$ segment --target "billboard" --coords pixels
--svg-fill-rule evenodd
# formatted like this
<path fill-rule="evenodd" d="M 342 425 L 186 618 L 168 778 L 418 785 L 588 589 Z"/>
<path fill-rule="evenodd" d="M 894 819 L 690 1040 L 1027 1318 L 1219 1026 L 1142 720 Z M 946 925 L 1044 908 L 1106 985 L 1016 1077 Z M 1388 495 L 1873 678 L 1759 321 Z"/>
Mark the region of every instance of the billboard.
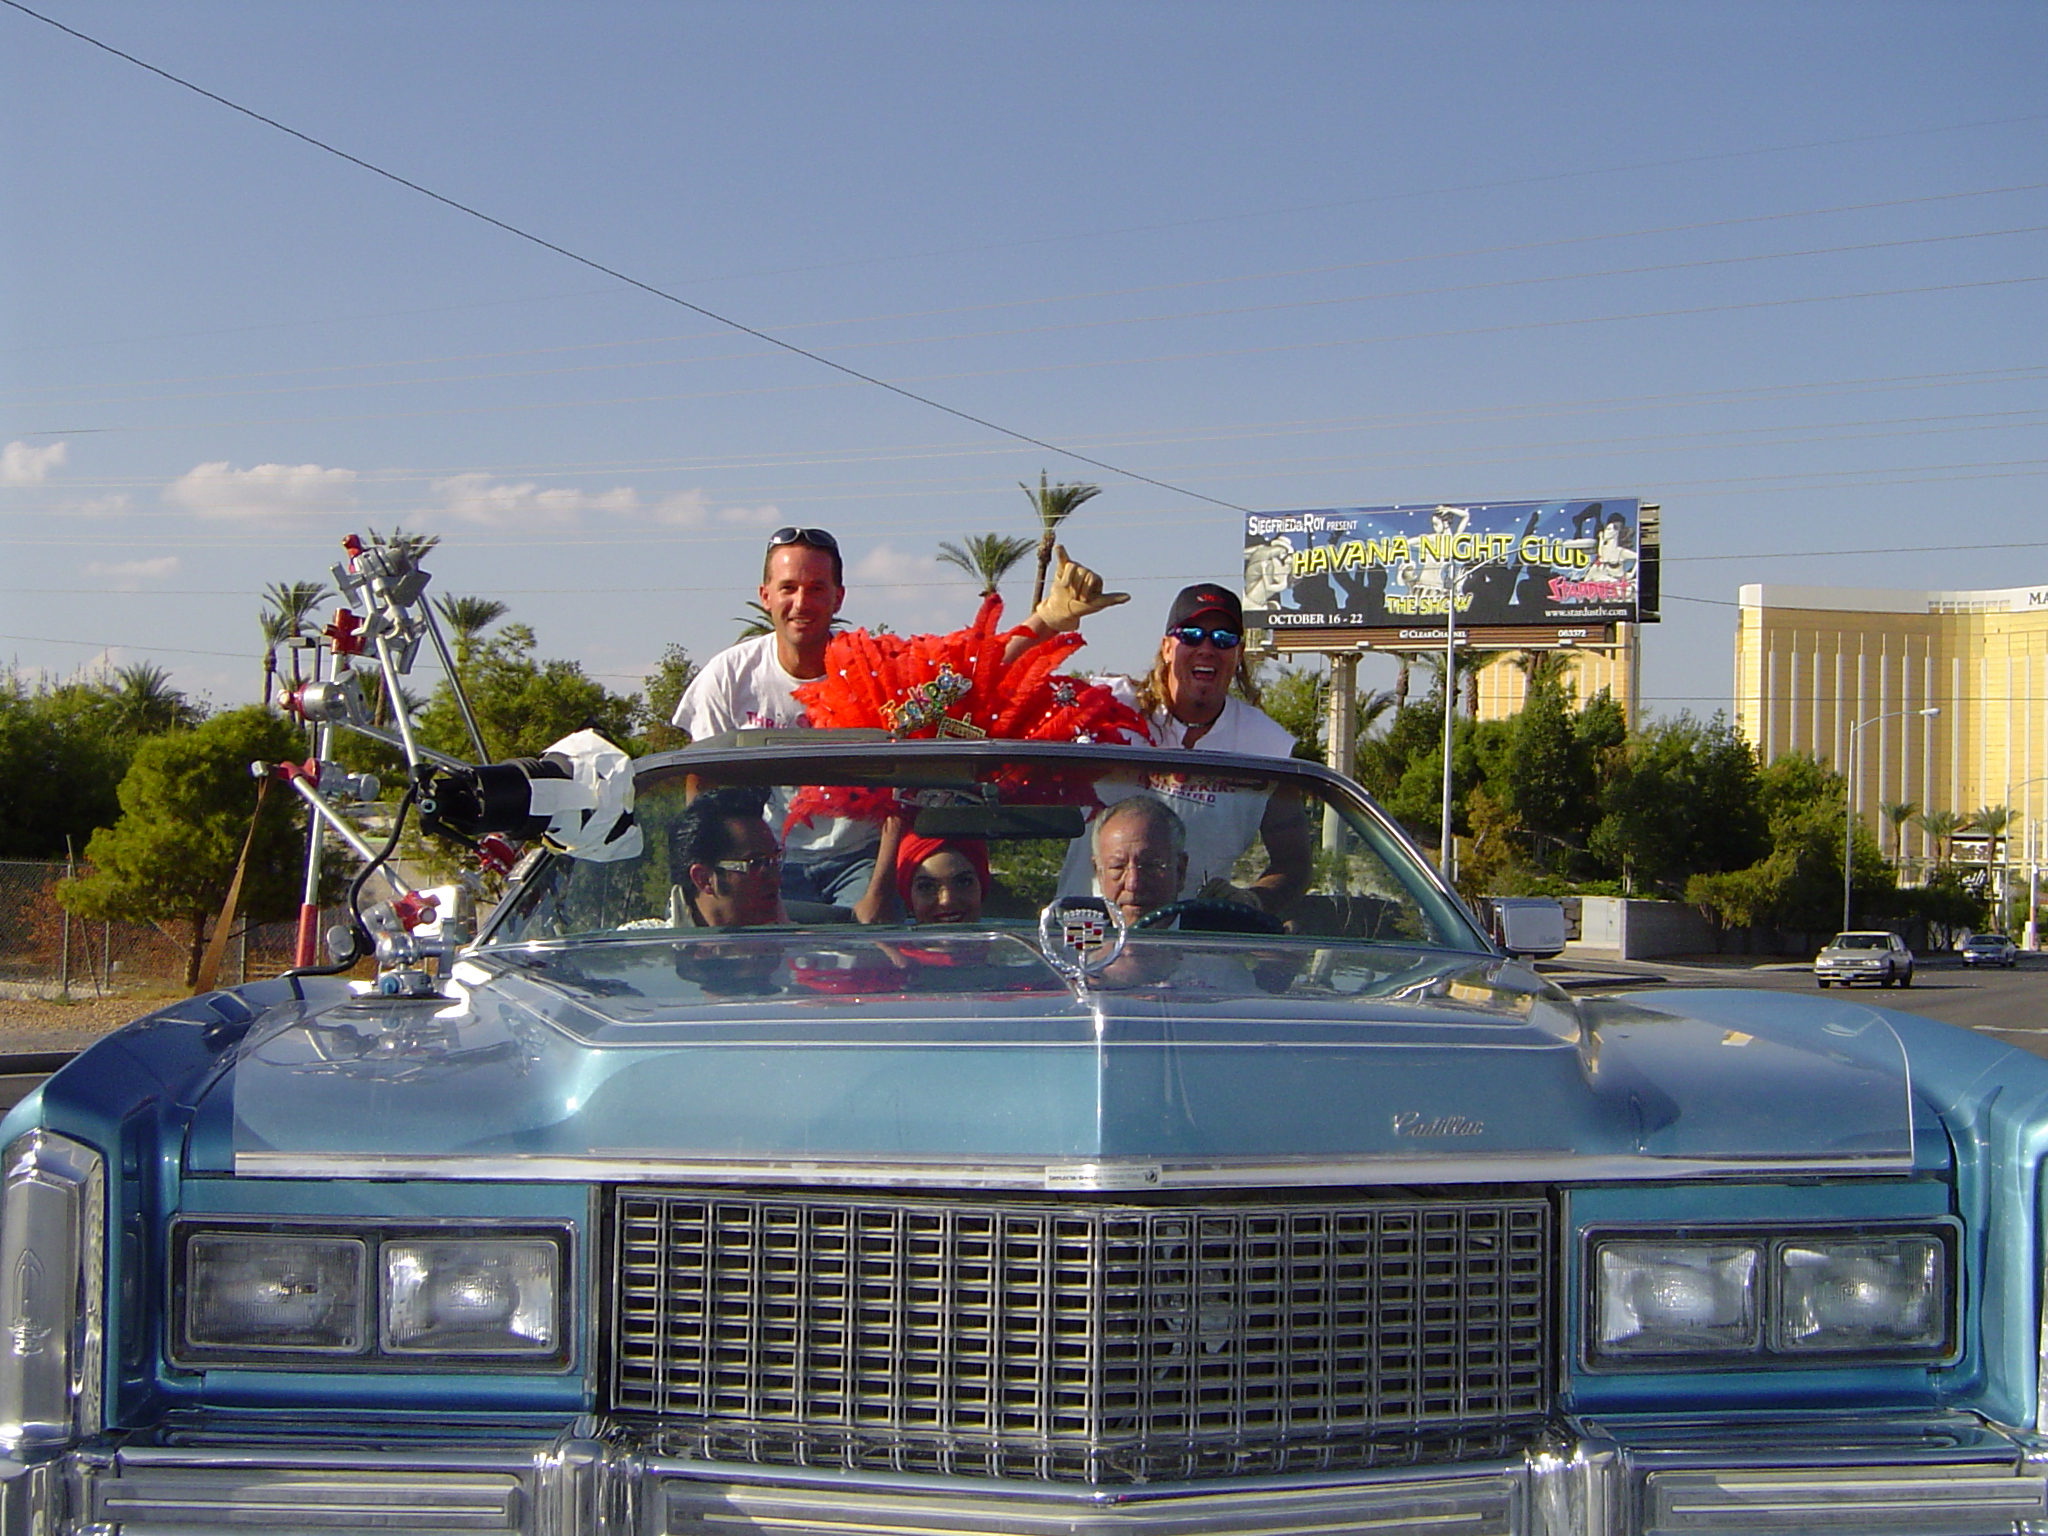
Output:
<path fill-rule="evenodd" d="M 1393 629 L 1445 623 L 1448 597 L 1455 590 L 1458 628 L 1599 625 L 1655 619 L 1656 524 L 1637 499 L 1609 499 L 1334 509 L 1247 514 L 1244 591 L 1247 625 L 1282 632 L 1305 629 Z"/>

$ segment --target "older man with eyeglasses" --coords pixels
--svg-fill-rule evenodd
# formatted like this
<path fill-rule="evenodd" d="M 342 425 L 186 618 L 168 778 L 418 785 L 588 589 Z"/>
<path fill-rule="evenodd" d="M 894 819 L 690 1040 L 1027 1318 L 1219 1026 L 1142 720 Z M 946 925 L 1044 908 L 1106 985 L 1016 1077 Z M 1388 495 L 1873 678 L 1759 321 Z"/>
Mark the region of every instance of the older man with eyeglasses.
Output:
<path fill-rule="evenodd" d="M 758 598 L 769 619 L 770 633 L 739 642 L 712 657 L 689 683 L 674 712 L 673 723 L 696 740 L 742 728 L 807 728 L 808 713 L 794 695 L 797 688 L 826 674 L 825 655 L 845 593 L 841 552 L 837 539 L 825 529 L 791 526 L 776 530 L 768 540 Z M 874 823 L 850 819 L 820 819 L 817 825 L 791 828 L 783 894 L 790 898 L 852 906 L 873 875 L 880 833 Z M 1055 577 L 1011 652 L 1077 627 L 1084 617 L 1128 600 L 1125 594 L 1104 592 L 1099 575 L 1069 560 L 1061 548 Z"/>

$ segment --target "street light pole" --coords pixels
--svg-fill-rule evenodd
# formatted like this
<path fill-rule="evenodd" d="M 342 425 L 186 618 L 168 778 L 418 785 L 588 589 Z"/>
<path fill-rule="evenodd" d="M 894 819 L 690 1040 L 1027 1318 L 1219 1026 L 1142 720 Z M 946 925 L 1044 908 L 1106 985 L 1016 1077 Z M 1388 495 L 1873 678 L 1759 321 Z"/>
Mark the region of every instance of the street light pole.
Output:
<path fill-rule="evenodd" d="M 1865 727 L 1888 719 L 1906 716 L 1936 717 L 1942 712 L 1937 705 L 1915 710 L 1900 710 L 1883 713 L 1852 724 L 1849 731 L 1845 785 L 1845 821 L 1842 931 L 1850 931 L 1851 925 L 1854 818 L 1859 747 L 1858 736 Z"/>
<path fill-rule="evenodd" d="M 1443 691 L 1444 713 L 1442 746 L 1443 764 L 1441 798 L 1440 867 L 1446 882 L 1455 882 L 1456 859 L 1452 828 L 1453 777 L 1452 751 L 1455 691 L 1455 660 L 1457 640 L 1457 595 L 1461 573 L 1457 564 L 1446 556 L 1442 563 L 1447 617 Z"/>

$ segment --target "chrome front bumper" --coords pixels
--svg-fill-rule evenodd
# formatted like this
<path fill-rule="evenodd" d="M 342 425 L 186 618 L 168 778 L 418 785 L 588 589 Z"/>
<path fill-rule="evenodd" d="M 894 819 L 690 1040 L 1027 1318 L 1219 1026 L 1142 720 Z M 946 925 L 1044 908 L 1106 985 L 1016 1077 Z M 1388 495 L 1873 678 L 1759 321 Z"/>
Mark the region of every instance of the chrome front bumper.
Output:
<path fill-rule="evenodd" d="M 1674 1536 L 1678 1533 L 1868 1533 L 1873 1536 L 1977 1536 L 2048 1531 L 2048 1443 L 1994 1428 L 1966 1414 L 1709 1421 L 1650 1419 L 1565 1424 L 1510 1461 L 1370 1473 L 1101 1489 L 716 1465 L 644 1455 L 627 1437 L 585 1420 L 546 1441 L 360 1445 L 278 1445 L 274 1428 L 233 1449 L 225 1422 L 181 1445 L 108 1445 L 32 1465 L 0 1463 L 0 1536 L 142 1533 L 373 1531 L 429 1536 L 498 1531 L 527 1536 L 1216 1536 L 1454 1532 L 1462 1536 Z"/>

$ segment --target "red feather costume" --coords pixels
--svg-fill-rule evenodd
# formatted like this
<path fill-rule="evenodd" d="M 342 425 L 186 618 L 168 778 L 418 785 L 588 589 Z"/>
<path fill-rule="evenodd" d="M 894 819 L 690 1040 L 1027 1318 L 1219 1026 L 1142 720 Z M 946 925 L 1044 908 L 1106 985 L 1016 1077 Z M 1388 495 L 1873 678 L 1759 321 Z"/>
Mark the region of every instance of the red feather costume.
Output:
<path fill-rule="evenodd" d="M 1056 667 L 1084 643 L 1078 632 L 1055 636 L 1006 661 L 1007 646 L 1023 629 L 1000 630 L 1001 599 L 992 594 L 985 598 L 971 627 L 941 635 L 900 636 L 856 630 L 833 637 L 826 653 L 826 676 L 795 690 L 815 728 L 881 728 L 902 739 L 944 737 L 1058 741 L 1142 742 L 1148 738 L 1142 718 L 1104 687 L 1073 676 L 1054 675 Z M 791 821 L 806 821 L 818 813 L 878 820 L 894 807 L 894 790 L 804 790 L 792 802 Z"/>

